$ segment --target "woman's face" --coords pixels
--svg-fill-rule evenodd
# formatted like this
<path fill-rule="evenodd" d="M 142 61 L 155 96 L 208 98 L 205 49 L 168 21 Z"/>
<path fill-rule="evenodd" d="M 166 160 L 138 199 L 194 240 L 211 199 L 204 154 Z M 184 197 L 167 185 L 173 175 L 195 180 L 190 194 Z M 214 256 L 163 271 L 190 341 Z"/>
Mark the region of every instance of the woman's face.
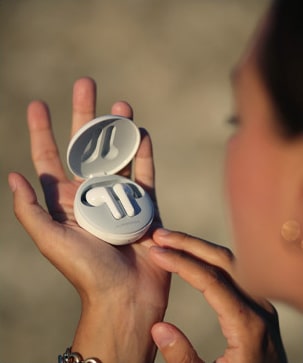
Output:
<path fill-rule="evenodd" d="M 240 281 L 254 293 L 264 296 L 286 300 L 292 293 L 292 282 L 296 284 L 297 269 L 301 268 L 302 262 L 296 260 L 297 252 L 296 246 L 289 246 L 282 240 L 280 231 L 284 222 L 303 216 L 303 212 L 296 201 L 300 198 L 302 158 L 297 156 L 299 152 L 303 156 L 302 141 L 290 142 L 282 137 L 278 130 L 278 123 L 274 108 L 257 68 L 255 60 L 257 52 L 260 51 L 260 43 L 265 35 L 265 26 L 256 36 L 252 45 L 243 58 L 232 75 L 235 103 L 236 130 L 227 145 L 226 173 L 226 184 L 230 207 L 238 265 Z"/>

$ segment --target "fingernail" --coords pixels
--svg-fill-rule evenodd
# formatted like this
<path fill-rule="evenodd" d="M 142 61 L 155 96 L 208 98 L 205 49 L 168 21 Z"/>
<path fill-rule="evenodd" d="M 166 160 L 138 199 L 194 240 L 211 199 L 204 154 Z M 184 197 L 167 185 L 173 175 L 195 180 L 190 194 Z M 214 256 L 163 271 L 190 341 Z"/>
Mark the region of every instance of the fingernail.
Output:
<path fill-rule="evenodd" d="M 164 237 L 168 236 L 171 232 L 170 230 L 162 228 L 158 228 L 156 232 L 159 237 Z"/>
<path fill-rule="evenodd" d="M 168 346 L 172 346 L 175 343 L 176 339 L 174 332 L 169 327 L 165 326 L 167 327 L 159 327 L 154 335 L 154 338 L 155 342 L 159 349 L 164 348 Z"/>

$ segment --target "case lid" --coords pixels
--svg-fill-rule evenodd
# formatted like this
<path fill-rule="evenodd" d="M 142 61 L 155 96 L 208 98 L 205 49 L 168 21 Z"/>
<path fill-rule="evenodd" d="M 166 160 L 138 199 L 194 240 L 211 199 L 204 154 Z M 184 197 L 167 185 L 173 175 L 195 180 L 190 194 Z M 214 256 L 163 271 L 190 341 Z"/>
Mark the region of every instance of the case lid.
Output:
<path fill-rule="evenodd" d="M 136 125 L 129 119 L 123 117 L 111 115 L 107 115 L 96 118 L 86 124 L 74 135 L 69 144 L 67 152 L 67 161 L 69 168 L 74 174 L 83 178 L 87 178 L 104 175 L 117 173 L 131 161 L 135 154 L 140 144 L 140 132 Z"/>

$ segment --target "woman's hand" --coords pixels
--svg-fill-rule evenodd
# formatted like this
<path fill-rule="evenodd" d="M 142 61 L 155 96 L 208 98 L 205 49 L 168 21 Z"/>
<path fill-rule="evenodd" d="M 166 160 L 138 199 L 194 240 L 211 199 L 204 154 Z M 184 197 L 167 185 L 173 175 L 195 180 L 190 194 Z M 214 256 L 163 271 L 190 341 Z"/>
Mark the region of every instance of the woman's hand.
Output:
<path fill-rule="evenodd" d="M 167 305 L 170 278 L 169 274 L 154 264 L 148 257 L 148 250 L 153 241 L 148 235 L 137 243 L 117 248 L 98 239 L 78 226 L 74 218 L 73 209 L 74 196 L 82 180 L 78 178 L 71 180 L 67 177 L 60 159 L 52 130 L 49 111 L 47 105 L 39 101 L 33 101 L 28 108 L 28 125 L 30 134 L 32 159 L 43 188 L 48 212 L 43 209 L 38 202 L 34 190 L 25 178 L 18 173 L 9 174 L 9 183 L 14 195 L 14 208 L 16 216 L 32 238 L 43 255 L 72 283 L 79 293 L 82 301 L 82 314 L 73 345 L 73 350 L 80 352 L 84 358 L 94 356 L 100 358 L 103 363 L 112 362 L 151 362 L 155 353 L 150 333 L 151 326 L 162 319 Z M 95 117 L 96 89 L 95 83 L 89 78 L 82 78 L 75 83 L 73 93 L 72 135 L 84 124 Z M 154 168 L 151 141 L 146 131 L 142 130 L 141 144 L 135 158 L 135 180 L 149 192 L 156 206 L 154 183 Z M 112 114 L 133 118 L 133 111 L 126 102 L 116 102 L 111 109 Z M 130 178 L 131 169 L 128 165 L 121 173 Z M 162 224 L 158 216 L 154 219 L 156 225 Z"/>
<path fill-rule="evenodd" d="M 151 247 L 150 252 L 151 259 L 160 267 L 167 271 L 176 273 L 182 278 L 202 293 L 207 301 L 217 314 L 220 325 L 227 342 L 227 347 L 223 355 L 214 362 L 219 363 L 286 363 L 287 361 L 280 335 L 277 315 L 273 307 L 266 301 L 261 300 L 255 301 L 239 288 L 234 279 L 234 258 L 231 252 L 226 248 L 180 233 L 160 229 L 155 232 L 153 237 L 158 246 Z M 167 363 L 203 363 L 203 359 L 199 358 L 187 338 L 173 325 L 166 323 L 158 323 L 153 326 L 152 335 Z"/>

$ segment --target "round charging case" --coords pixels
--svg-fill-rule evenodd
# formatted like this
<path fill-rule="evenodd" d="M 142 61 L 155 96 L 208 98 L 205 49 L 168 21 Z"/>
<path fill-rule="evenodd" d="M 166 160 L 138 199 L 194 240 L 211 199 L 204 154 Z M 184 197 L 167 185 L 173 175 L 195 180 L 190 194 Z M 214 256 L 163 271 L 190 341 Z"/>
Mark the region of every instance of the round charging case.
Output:
<path fill-rule="evenodd" d="M 87 123 L 74 135 L 69 144 L 67 152 L 67 164 L 73 174 L 85 179 L 78 189 L 74 202 L 74 214 L 79 225 L 92 234 L 105 241 L 115 245 L 122 245 L 134 242 L 144 235 L 152 222 L 154 214 L 153 204 L 148 194 L 141 186 L 129 179 L 115 174 L 125 167 L 133 158 L 140 144 L 140 132 L 134 123 L 129 119 L 118 116 L 109 115 L 99 117 Z M 86 196 L 89 190 L 100 187 L 105 188 L 111 195 L 112 201 L 121 212 L 120 218 L 115 217 L 106 201 L 95 207 L 89 203 Z M 131 216 L 124 207 L 123 202 L 114 191 L 117 184 L 126 185 L 131 195 L 130 201 L 133 212 Z"/>

